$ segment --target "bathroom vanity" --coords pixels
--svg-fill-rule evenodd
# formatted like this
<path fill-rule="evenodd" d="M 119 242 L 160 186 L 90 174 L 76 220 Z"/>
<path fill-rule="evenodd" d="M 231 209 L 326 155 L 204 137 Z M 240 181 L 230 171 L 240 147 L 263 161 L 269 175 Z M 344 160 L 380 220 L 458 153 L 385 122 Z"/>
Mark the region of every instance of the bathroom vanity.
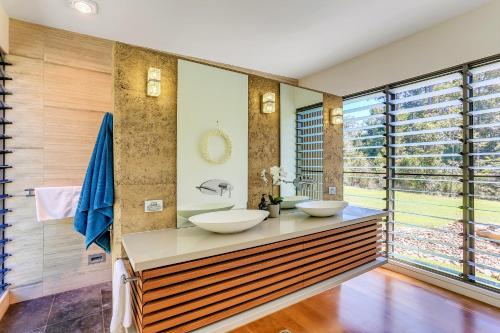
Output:
<path fill-rule="evenodd" d="M 244 232 L 235 234 L 215 234 L 196 227 L 177 229 L 168 229 L 123 235 L 122 243 L 129 261 L 130 274 L 139 278 L 131 283 L 134 317 L 138 332 L 189 332 L 233 316 L 311 287 L 321 282 L 336 278 L 339 283 L 383 264 L 385 260 L 381 254 L 381 221 L 386 212 L 350 206 L 344 210 L 342 215 L 324 218 L 314 218 L 300 212 L 282 214 L 279 218 L 268 219 L 255 227 Z"/>

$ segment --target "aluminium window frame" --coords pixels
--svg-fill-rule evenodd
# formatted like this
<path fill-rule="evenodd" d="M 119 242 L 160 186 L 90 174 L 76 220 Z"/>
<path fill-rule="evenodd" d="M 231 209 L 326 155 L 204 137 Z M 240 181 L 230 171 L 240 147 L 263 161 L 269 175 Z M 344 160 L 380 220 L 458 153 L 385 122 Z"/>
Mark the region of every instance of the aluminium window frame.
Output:
<path fill-rule="evenodd" d="M 481 179 L 482 175 L 475 175 L 474 168 L 473 147 L 474 149 L 473 137 L 474 121 L 472 93 L 474 88 L 471 84 L 474 68 L 487 65 L 500 66 L 500 54 L 498 54 L 477 60 L 403 80 L 355 93 L 343 96 L 344 101 L 377 93 L 385 94 L 385 133 L 386 138 L 385 149 L 385 185 L 386 196 L 387 226 L 385 230 L 386 244 L 386 255 L 388 259 L 405 263 L 415 267 L 435 273 L 492 291 L 500 292 L 500 289 L 485 283 L 478 283 L 481 279 L 477 278 L 475 273 L 475 252 L 474 197 L 474 186 L 476 176 Z M 443 76 L 460 74 L 462 78 L 462 112 L 461 136 L 462 152 L 462 173 L 457 175 L 462 183 L 462 221 L 463 225 L 462 242 L 463 259 L 459 262 L 462 266 L 462 273 L 457 276 L 450 273 L 423 265 L 395 258 L 392 254 L 394 249 L 394 210 L 395 146 L 395 104 L 390 102 L 394 99 L 394 89 L 408 85 L 439 78 Z M 370 172 L 358 172 L 367 175 Z M 498 174 L 491 177 L 499 177 Z"/>

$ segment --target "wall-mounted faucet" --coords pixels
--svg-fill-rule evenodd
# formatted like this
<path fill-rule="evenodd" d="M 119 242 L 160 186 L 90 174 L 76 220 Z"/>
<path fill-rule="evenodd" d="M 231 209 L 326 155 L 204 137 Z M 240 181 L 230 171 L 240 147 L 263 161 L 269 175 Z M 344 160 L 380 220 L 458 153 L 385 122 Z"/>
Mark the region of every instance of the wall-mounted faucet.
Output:
<path fill-rule="evenodd" d="M 306 186 L 308 187 L 315 184 L 315 181 L 310 177 L 300 175 L 292 181 L 282 181 L 285 183 L 292 183 L 298 191 L 301 191 L 305 185 Z"/>
<path fill-rule="evenodd" d="M 196 187 L 199 191 L 205 194 L 210 195 L 218 195 L 223 196 L 226 192 L 228 193 L 228 197 L 231 198 L 231 194 L 234 187 L 229 182 L 225 180 L 216 179 L 212 179 L 207 181 L 206 181 Z"/>
<path fill-rule="evenodd" d="M 221 183 L 218 185 L 220 189 L 220 195 L 222 196 L 224 192 L 228 191 L 228 197 L 231 198 L 232 185 L 231 185 L 228 183 Z"/>

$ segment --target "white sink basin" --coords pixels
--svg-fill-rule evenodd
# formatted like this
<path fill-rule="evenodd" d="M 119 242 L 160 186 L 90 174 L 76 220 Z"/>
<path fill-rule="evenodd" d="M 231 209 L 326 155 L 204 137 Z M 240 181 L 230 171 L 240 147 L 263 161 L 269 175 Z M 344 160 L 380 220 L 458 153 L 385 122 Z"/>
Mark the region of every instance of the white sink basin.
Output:
<path fill-rule="evenodd" d="M 296 204 L 310 200 L 308 196 L 285 196 L 281 204 L 281 208 L 284 209 L 291 209 L 295 208 Z"/>
<path fill-rule="evenodd" d="M 206 230 L 218 233 L 237 233 L 253 227 L 260 223 L 269 215 L 269 211 L 255 210 L 241 210 L 234 210 L 211 212 L 193 216 L 189 218 L 189 221 L 199 227 Z"/>
<path fill-rule="evenodd" d="M 234 207 L 234 204 L 230 202 L 212 202 L 210 203 L 193 204 L 187 205 L 183 205 L 178 208 L 177 214 L 187 219 L 188 219 L 192 216 L 210 212 L 221 211 L 229 210 Z"/>
<path fill-rule="evenodd" d="M 307 202 L 303 202 L 296 205 L 298 209 L 312 216 L 321 217 L 325 217 L 332 216 L 338 213 L 342 212 L 343 209 L 349 205 L 346 201 L 309 201 Z"/>

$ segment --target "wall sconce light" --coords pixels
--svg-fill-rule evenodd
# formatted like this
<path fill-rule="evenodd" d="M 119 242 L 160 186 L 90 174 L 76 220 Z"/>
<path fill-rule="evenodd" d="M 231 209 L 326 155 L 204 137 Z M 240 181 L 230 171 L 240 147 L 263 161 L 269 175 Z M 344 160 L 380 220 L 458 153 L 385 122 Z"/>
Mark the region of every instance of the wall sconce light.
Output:
<path fill-rule="evenodd" d="M 263 94 L 262 99 L 262 113 L 274 113 L 275 111 L 275 106 L 276 100 L 275 93 L 270 92 L 266 92 L 268 93 Z"/>
<path fill-rule="evenodd" d="M 160 96 L 161 90 L 161 70 L 157 68 L 150 67 L 148 70 L 147 81 L 147 96 L 157 97 Z"/>
<path fill-rule="evenodd" d="M 334 125 L 338 125 L 343 123 L 343 109 L 341 108 L 334 108 L 330 110 L 330 123 Z"/>

